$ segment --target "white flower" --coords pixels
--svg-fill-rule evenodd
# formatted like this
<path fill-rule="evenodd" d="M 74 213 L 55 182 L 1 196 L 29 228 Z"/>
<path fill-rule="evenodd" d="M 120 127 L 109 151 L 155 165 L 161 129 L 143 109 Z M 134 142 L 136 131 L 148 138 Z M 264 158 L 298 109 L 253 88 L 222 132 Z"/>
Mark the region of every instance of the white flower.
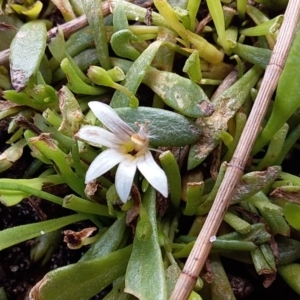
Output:
<path fill-rule="evenodd" d="M 168 195 L 168 188 L 167 179 L 165 173 L 155 162 L 148 148 L 149 142 L 149 136 L 146 125 L 139 125 L 139 131 L 135 132 L 130 126 L 126 124 L 110 106 L 100 102 L 93 101 L 88 104 L 94 114 L 110 131 L 96 126 L 87 126 L 83 127 L 77 132 L 76 137 L 94 146 L 100 147 L 104 146 L 108 148 L 100 153 L 91 164 L 86 174 L 85 182 L 88 183 L 105 173 L 119 163 L 115 177 L 115 186 L 121 201 L 125 203 L 128 199 L 131 189 L 136 169 L 138 169 L 150 184 L 166 198 Z"/>

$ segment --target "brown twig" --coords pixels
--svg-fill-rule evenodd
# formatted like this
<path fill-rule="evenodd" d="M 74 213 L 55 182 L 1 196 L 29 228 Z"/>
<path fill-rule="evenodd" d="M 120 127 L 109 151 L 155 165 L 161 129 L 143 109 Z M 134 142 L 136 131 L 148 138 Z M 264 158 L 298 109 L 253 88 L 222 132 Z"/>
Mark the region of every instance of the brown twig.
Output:
<path fill-rule="evenodd" d="M 296 27 L 300 14 L 300 0 L 289 0 L 282 25 L 268 66 L 266 69 L 264 77 L 256 99 L 232 159 L 228 166 L 227 170 L 212 207 L 208 215 L 205 223 L 188 258 L 171 296 L 169 300 L 184 300 L 188 298 L 204 265 L 212 245 L 210 239 L 216 235 L 230 202 L 235 187 L 241 176 L 259 131 L 260 125 L 266 112 L 271 96 L 275 90 L 289 51 L 294 35 Z"/>

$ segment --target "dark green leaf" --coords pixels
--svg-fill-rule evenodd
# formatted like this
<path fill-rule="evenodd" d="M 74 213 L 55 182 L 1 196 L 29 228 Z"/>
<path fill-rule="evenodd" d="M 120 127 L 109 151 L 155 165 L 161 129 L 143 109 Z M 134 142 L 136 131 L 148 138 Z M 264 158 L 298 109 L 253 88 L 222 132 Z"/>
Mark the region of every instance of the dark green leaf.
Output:
<path fill-rule="evenodd" d="M 121 118 L 136 130 L 138 129 L 134 122 L 142 124 L 148 122 L 149 122 L 148 128 L 151 136 L 150 140 L 151 146 L 182 146 L 194 143 L 198 140 L 201 133 L 200 128 L 196 124 L 185 117 L 176 113 L 161 109 L 146 107 L 139 107 L 138 109 L 126 108 L 121 108 L 115 109 Z"/>

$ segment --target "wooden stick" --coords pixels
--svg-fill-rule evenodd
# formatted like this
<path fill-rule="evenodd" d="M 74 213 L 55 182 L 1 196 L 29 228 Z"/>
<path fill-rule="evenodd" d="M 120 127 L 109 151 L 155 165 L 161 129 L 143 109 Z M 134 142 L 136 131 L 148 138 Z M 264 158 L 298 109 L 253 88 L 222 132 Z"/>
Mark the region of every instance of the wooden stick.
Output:
<path fill-rule="evenodd" d="M 277 42 L 275 46 L 268 66 L 266 69 L 264 77 L 256 99 L 232 159 L 228 166 L 227 170 L 214 202 L 203 227 L 188 258 L 171 296 L 169 300 L 187 300 L 204 265 L 212 245 L 212 238 L 216 236 L 217 232 L 227 210 L 236 185 L 242 175 L 245 166 L 259 131 L 260 126 L 265 114 L 272 95 L 275 90 L 290 48 L 300 14 L 300 0 L 289 0 L 283 23 L 278 35 Z"/>

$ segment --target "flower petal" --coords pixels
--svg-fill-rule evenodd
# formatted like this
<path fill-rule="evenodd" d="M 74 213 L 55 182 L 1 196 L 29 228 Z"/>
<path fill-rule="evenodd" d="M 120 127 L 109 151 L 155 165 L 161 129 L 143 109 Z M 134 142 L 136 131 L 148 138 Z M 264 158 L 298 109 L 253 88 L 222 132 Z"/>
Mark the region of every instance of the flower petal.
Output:
<path fill-rule="evenodd" d="M 101 102 L 93 101 L 92 101 L 88 103 L 88 104 L 90 108 L 97 118 L 111 131 L 119 136 L 124 136 L 124 137 L 133 135 L 135 133 L 131 127 L 125 123 L 111 107 Z"/>
<path fill-rule="evenodd" d="M 105 173 L 119 163 L 124 159 L 124 155 L 123 155 L 119 152 L 113 149 L 108 149 L 99 154 L 91 164 L 86 174 L 85 183 L 88 183 L 93 180 Z"/>
<path fill-rule="evenodd" d="M 147 150 L 142 160 L 142 157 L 138 160 L 137 165 L 138 168 L 143 175 L 150 184 L 165 197 L 169 196 L 168 195 L 168 187 L 167 178 L 164 172 L 157 164 L 153 158 L 151 153 Z"/>
<path fill-rule="evenodd" d="M 80 139 L 84 141 L 93 146 L 100 147 L 104 146 L 110 148 L 117 148 L 120 143 L 122 143 L 122 140 L 112 133 L 100 127 L 94 126 L 84 126 L 76 133 L 75 137 Z"/>
<path fill-rule="evenodd" d="M 125 203 L 127 202 L 131 189 L 135 173 L 137 168 L 136 165 L 136 160 L 132 160 L 134 161 L 122 161 L 119 165 L 116 173 L 115 182 L 115 186 L 118 194 L 122 202 Z"/>

